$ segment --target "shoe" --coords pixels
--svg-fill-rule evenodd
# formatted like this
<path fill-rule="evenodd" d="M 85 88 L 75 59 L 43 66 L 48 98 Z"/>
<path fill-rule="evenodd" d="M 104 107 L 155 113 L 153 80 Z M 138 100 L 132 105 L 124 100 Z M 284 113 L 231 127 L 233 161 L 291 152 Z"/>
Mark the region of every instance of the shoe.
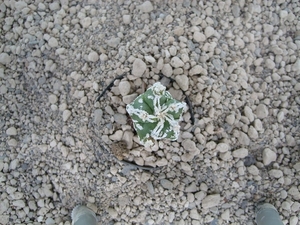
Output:
<path fill-rule="evenodd" d="M 262 203 L 264 204 L 259 204 L 256 209 L 255 218 L 257 225 L 284 225 L 280 217 L 278 212 L 274 206 L 268 203 Z"/>
<path fill-rule="evenodd" d="M 72 225 L 97 225 L 97 218 L 94 212 L 90 209 L 84 206 L 76 206 L 72 211 L 71 217 L 72 219 Z"/>

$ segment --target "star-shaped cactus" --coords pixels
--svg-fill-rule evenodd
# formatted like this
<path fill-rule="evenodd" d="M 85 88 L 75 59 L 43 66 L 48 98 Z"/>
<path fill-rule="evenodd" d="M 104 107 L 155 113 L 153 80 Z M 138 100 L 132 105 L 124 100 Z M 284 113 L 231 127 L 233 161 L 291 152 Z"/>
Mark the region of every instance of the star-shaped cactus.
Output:
<path fill-rule="evenodd" d="M 166 138 L 166 139 L 175 140 L 178 138 L 180 129 L 179 123 L 182 119 L 182 114 L 186 111 L 187 107 L 185 102 L 181 102 L 173 98 L 170 93 L 165 88 L 159 81 L 152 86 L 144 93 L 140 95 L 131 103 L 127 105 L 126 109 L 132 119 L 135 130 L 136 130 L 141 143 L 146 146 L 152 146 L 154 143 L 153 139 L 157 139 L 155 140 Z"/>

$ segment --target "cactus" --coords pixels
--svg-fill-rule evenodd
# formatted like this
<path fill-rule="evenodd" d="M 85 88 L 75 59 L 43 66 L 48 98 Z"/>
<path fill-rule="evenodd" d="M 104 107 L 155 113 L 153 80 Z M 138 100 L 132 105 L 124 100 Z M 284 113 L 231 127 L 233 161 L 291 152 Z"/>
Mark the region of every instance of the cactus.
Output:
<path fill-rule="evenodd" d="M 126 106 L 126 109 L 132 119 L 134 127 L 137 132 L 140 141 L 144 146 L 148 147 L 153 145 L 154 143 L 153 139 L 157 139 L 155 140 L 166 138 L 166 139 L 175 140 L 178 138 L 180 129 L 179 123 L 182 119 L 182 114 L 186 111 L 187 107 L 185 102 L 181 102 L 174 99 L 168 91 L 167 92 L 165 87 L 159 81 L 152 86 L 144 93 L 140 95 L 131 103 Z"/>

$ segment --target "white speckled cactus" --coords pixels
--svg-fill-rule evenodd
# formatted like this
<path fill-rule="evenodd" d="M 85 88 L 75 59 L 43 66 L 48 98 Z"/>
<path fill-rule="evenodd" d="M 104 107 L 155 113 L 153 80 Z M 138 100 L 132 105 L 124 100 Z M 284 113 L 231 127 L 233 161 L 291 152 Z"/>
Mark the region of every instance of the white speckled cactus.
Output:
<path fill-rule="evenodd" d="M 180 129 L 179 122 L 182 118 L 183 111 L 186 111 L 187 107 L 185 102 L 180 102 L 174 99 L 169 92 L 166 91 L 166 87 L 161 84 L 162 83 L 157 82 L 144 93 L 137 97 L 131 104 L 127 105 L 126 109 L 132 119 L 135 130 L 136 130 L 141 143 L 142 144 L 147 147 L 152 146 L 154 143 L 153 139 L 162 139 L 164 138 L 172 140 L 176 140 L 178 137 Z"/>

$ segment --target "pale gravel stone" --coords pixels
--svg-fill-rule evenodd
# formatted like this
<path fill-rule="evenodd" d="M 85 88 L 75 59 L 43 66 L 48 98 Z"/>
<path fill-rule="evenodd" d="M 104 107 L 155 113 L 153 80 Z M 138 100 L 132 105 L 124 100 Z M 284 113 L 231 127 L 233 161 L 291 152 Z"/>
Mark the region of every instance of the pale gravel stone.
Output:
<path fill-rule="evenodd" d="M 64 110 L 63 113 L 63 121 L 66 122 L 70 117 L 72 113 L 70 110 Z"/>
<path fill-rule="evenodd" d="M 92 21 L 90 17 L 86 17 L 80 20 L 81 27 L 82 26 L 84 28 L 88 28 L 91 24 Z"/>
<path fill-rule="evenodd" d="M 280 111 L 277 115 L 277 121 L 280 123 L 284 120 L 285 116 L 285 115 L 284 111 Z"/>
<path fill-rule="evenodd" d="M 256 129 L 252 126 L 250 126 L 248 130 L 248 136 L 252 139 L 254 140 L 258 138 L 258 133 Z"/>
<path fill-rule="evenodd" d="M 0 63 L 4 65 L 8 65 L 11 61 L 11 56 L 6 53 L 1 53 L 0 56 Z"/>
<path fill-rule="evenodd" d="M 232 159 L 232 157 L 231 152 L 223 152 L 225 153 L 220 153 L 219 157 L 224 161 L 231 161 Z"/>
<path fill-rule="evenodd" d="M 298 217 L 296 216 L 292 216 L 289 220 L 289 225 L 297 225 L 298 223 Z"/>
<path fill-rule="evenodd" d="M 96 109 L 94 112 L 94 122 L 95 124 L 99 124 L 102 120 L 103 112 L 101 109 Z"/>
<path fill-rule="evenodd" d="M 154 57 L 150 56 L 146 56 L 144 57 L 147 62 L 151 63 L 155 63 L 156 61 Z"/>
<path fill-rule="evenodd" d="M 173 189 L 174 187 L 173 183 L 170 181 L 166 179 L 161 179 L 160 182 L 161 186 L 166 189 L 169 190 Z"/>
<path fill-rule="evenodd" d="M 56 38 L 55 37 L 51 37 L 48 41 L 49 46 L 53 48 L 59 47 L 58 46 L 58 42 Z"/>
<path fill-rule="evenodd" d="M 113 48 L 115 48 L 120 44 L 121 40 L 119 37 L 116 37 L 112 38 L 108 39 L 110 40 L 106 40 L 107 45 Z"/>
<path fill-rule="evenodd" d="M 12 136 L 17 135 L 17 129 L 15 127 L 11 127 L 7 129 L 6 132 L 7 135 Z"/>
<path fill-rule="evenodd" d="M 25 207 L 25 203 L 24 200 L 17 200 L 12 202 L 13 206 L 20 208 L 24 208 Z"/>
<path fill-rule="evenodd" d="M 277 156 L 275 152 L 268 148 L 265 148 L 263 151 L 262 155 L 263 159 L 263 164 L 266 166 L 270 164 L 271 162 L 275 162 L 277 158 Z"/>
<path fill-rule="evenodd" d="M 200 219 L 200 215 L 197 210 L 198 209 L 192 209 L 190 212 L 190 216 L 192 219 L 199 220 Z"/>
<path fill-rule="evenodd" d="M 132 67 L 132 73 L 134 76 L 141 77 L 144 73 L 145 72 L 147 67 L 145 63 L 140 59 L 136 58 L 138 59 L 135 59 Z"/>
<path fill-rule="evenodd" d="M 114 119 L 117 124 L 123 124 L 123 125 L 127 124 L 127 116 L 123 114 L 117 113 L 115 114 L 114 115 Z"/>
<path fill-rule="evenodd" d="M 245 116 L 250 120 L 248 121 L 253 122 L 254 120 L 254 115 L 251 108 L 247 106 L 245 106 L 244 110 Z"/>
<path fill-rule="evenodd" d="M 130 82 L 126 81 L 121 81 L 118 86 L 120 94 L 123 96 L 125 96 L 129 94 L 131 89 L 131 85 Z"/>
<path fill-rule="evenodd" d="M 221 214 L 221 218 L 226 221 L 229 221 L 230 219 L 230 211 L 231 210 L 227 209 Z"/>
<path fill-rule="evenodd" d="M 211 208 L 219 205 L 220 201 L 221 201 L 221 197 L 220 194 L 212 194 L 214 195 L 209 195 L 205 197 L 202 201 L 202 207 L 205 209 Z"/>
<path fill-rule="evenodd" d="M 185 192 L 189 193 L 193 193 L 199 190 L 199 189 L 195 183 L 196 182 L 192 182 L 190 185 L 185 188 Z"/>
<path fill-rule="evenodd" d="M 260 119 L 264 119 L 265 118 L 269 115 L 268 108 L 267 106 L 263 104 L 259 104 L 256 108 L 255 112 L 256 116 Z"/>
<path fill-rule="evenodd" d="M 57 103 L 58 99 L 58 97 L 56 95 L 52 94 L 50 96 L 49 94 L 48 100 L 49 98 L 49 103 L 53 104 Z"/>
<path fill-rule="evenodd" d="M 97 62 L 99 60 L 99 56 L 97 52 L 93 51 L 91 51 L 88 56 L 88 61 L 91 62 Z"/>
<path fill-rule="evenodd" d="M 197 32 L 194 33 L 193 38 L 196 42 L 202 42 L 206 41 L 206 36 L 202 33 L 197 31 Z"/>
<path fill-rule="evenodd" d="M 222 153 L 226 152 L 230 150 L 230 145 L 226 143 L 221 143 L 217 144 L 217 145 L 215 149 L 217 151 Z"/>
<path fill-rule="evenodd" d="M 199 74 L 202 74 L 203 72 L 203 67 L 199 65 L 196 65 L 189 70 L 189 75 L 191 76 Z"/>
<path fill-rule="evenodd" d="M 149 13 L 149 12 L 153 11 L 154 8 L 151 2 L 149 1 L 145 1 L 145 2 L 137 7 L 138 9 L 145 13 Z"/>
<path fill-rule="evenodd" d="M 241 131 L 240 130 L 238 139 L 240 144 L 242 145 L 246 145 L 246 146 L 250 145 L 250 140 L 248 136 L 248 135 Z"/>
<path fill-rule="evenodd" d="M 259 170 L 256 166 L 252 165 L 251 166 L 247 168 L 248 172 L 253 175 L 255 176 L 259 175 Z"/>
<path fill-rule="evenodd" d="M 227 116 L 226 119 L 225 119 L 228 124 L 233 125 L 235 121 L 235 115 L 233 114 L 231 114 Z"/>
<path fill-rule="evenodd" d="M 300 59 L 298 58 L 294 64 L 293 63 L 292 70 L 295 72 L 297 72 L 295 73 L 299 75 L 300 73 Z"/>
<path fill-rule="evenodd" d="M 275 67 L 275 63 L 270 59 L 266 59 L 266 62 L 265 63 L 267 68 L 272 69 L 276 68 Z"/>
<path fill-rule="evenodd" d="M 277 169 L 273 169 L 269 171 L 270 178 L 271 177 L 276 178 L 279 178 L 283 176 L 283 172 L 281 170 Z"/>
<path fill-rule="evenodd" d="M 296 201 L 300 200 L 300 193 L 297 187 L 298 186 L 293 185 L 293 186 L 289 188 L 288 193 L 290 195 L 296 200 L 298 200 Z"/>
<path fill-rule="evenodd" d="M 126 24 L 130 24 L 131 22 L 131 15 L 123 15 L 123 23 Z"/>
<path fill-rule="evenodd" d="M 244 157 L 248 156 L 248 149 L 244 148 L 240 148 L 235 150 L 232 152 L 233 157 L 238 158 L 246 158 Z"/>
<path fill-rule="evenodd" d="M 300 162 L 298 162 L 294 164 L 293 167 L 296 171 L 300 171 Z"/>
<path fill-rule="evenodd" d="M 288 134 L 286 136 L 286 141 L 288 146 L 292 146 L 290 147 L 296 146 L 296 141 L 294 137 L 292 135 Z"/>
<path fill-rule="evenodd" d="M 181 59 L 175 56 L 175 57 L 172 58 L 170 64 L 175 68 L 183 67 L 184 64 Z"/>
<path fill-rule="evenodd" d="M 164 64 L 162 68 L 162 71 L 163 75 L 168 76 L 166 77 L 171 77 L 173 73 L 173 70 L 171 65 L 169 64 Z"/>
<path fill-rule="evenodd" d="M 264 130 L 262 123 L 260 119 L 255 119 L 254 124 L 255 129 L 260 132 Z"/>
<path fill-rule="evenodd" d="M 207 27 L 206 27 L 204 32 L 206 37 L 207 38 L 208 38 L 214 35 L 215 31 L 213 27 L 209 26 Z"/>
<path fill-rule="evenodd" d="M 122 99 L 125 104 L 130 104 L 138 95 L 135 93 L 132 94 L 124 96 L 123 97 Z"/>
<path fill-rule="evenodd" d="M 187 91 L 189 88 L 189 78 L 185 75 L 177 75 L 175 78 L 176 82 L 180 88 L 184 91 Z"/>

